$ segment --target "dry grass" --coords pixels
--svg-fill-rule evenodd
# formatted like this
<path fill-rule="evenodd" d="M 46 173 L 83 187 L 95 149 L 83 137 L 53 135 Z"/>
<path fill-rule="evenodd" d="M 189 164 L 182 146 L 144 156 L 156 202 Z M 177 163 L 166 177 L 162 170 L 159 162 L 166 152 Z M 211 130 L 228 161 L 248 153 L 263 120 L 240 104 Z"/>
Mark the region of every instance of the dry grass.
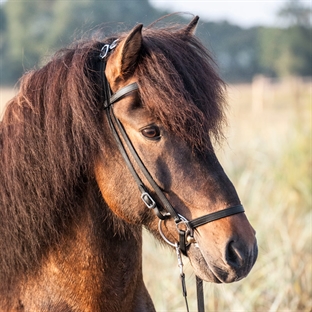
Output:
<path fill-rule="evenodd" d="M 265 94 L 265 100 L 262 110 L 252 110 L 252 93 L 250 85 L 229 86 L 230 119 L 230 127 L 228 131 L 228 142 L 218 152 L 221 163 L 236 187 L 252 224 L 256 228 L 259 248 L 259 257 L 248 278 L 234 284 L 220 285 L 205 283 L 206 311 L 292 311 L 312 311 L 312 211 L 311 132 L 312 128 L 311 113 L 312 96 L 311 84 L 302 85 L 298 94 L 286 83 L 268 87 Z M 179 282 L 179 273 L 174 253 L 155 244 L 149 234 L 145 233 L 144 258 L 144 275 L 147 286 L 155 303 L 157 311 L 186 311 Z M 191 310 L 196 312 L 195 280 L 190 266 L 185 258 L 189 301 Z"/>
<path fill-rule="evenodd" d="M 230 108 L 229 115 L 230 127 L 228 131 L 228 142 L 217 152 L 224 168 L 235 185 L 247 212 L 248 217 L 256 230 L 259 247 L 259 257 L 250 275 L 245 279 L 234 284 L 220 285 L 205 283 L 206 311 L 215 311 L 312 311 L 312 228 L 311 195 L 312 191 L 311 170 L 311 132 L 312 128 L 311 113 L 312 95 L 311 84 L 302 84 L 299 89 L 288 82 L 281 85 L 266 86 L 262 108 L 252 108 L 252 91 L 250 85 L 237 85 L 229 87 L 229 98 Z M 144 237 L 144 279 L 153 299 L 157 311 L 186 311 L 180 286 L 179 273 L 174 253 L 158 244 L 146 231 Z M 184 259 L 190 311 L 196 311 L 195 280 L 190 264 Z M 3 105 L 15 93 L 10 89 L 0 89 L 0 117 Z"/>

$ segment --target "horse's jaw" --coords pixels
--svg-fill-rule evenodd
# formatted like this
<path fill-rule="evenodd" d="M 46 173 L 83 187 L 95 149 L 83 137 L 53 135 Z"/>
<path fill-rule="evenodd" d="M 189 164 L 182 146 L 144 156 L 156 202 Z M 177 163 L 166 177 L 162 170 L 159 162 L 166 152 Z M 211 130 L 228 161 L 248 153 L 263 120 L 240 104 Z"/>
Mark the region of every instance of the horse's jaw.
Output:
<path fill-rule="evenodd" d="M 225 245 L 220 248 L 220 246 L 217 247 L 212 244 L 206 243 L 200 235 L 196 235 L 196 243 L 191 244 L 187 252 L 188 257 L 196 275 L 207 282 L 222 283 L 230 283 L 238 281 L 247 276 L 251 270 L 257 258 L 258 252 L 256 238 L 253 244 L 237 243 L 237 246 L 233 248 L 233 253 L 236 253 L 237 261 L 232 261 L 231 257 L 226 250 L 230 248 Z"/>
<path fill-rule="evenodd" d="M 189 259 L 192 266 L 196 275 L 205 281 L 209 282 L 218 283 L 230 283 L 238 281 L 242 279 L 247 276 L 252 266 L 251 264 L 250 268 L 245 268 L 242 270 L 238 271 L 228 266 L 220 260 L 214 261 L 208 256 L 204 256 L 199 247 L 195 246 L 190 247 L 188 254 Z"/>

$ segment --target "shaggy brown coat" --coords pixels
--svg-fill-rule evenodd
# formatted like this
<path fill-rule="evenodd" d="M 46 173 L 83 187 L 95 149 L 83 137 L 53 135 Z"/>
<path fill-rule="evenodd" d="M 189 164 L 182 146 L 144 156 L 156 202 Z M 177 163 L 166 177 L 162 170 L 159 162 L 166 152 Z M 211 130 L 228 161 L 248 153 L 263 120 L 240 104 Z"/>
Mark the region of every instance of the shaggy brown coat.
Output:
<path fill-rule="evenodd" d="M 116 38 L 123 38 L 123 33 L 100 42 L 96 40 L 79 42 L 57 53 L 52 60 L 40 69 L 26 73 L 21 80 L 19 93 L 9 103 L 0 126 L 0 277 L 0 295 L 6 297 L 27 272 L 36 270 L 49 251 L 60 242 L 71 226 L 82 214 L 83 210 L 101 208 L 102 213 L 99 217 L 107 231 L 109 226 L 120 236 L 126 235 L 132 228 L 112 214 L 101 197 L 94 179 L 94 162 L 96 155 L 110 143 L 102 129 L 103 117 L 100 97 L 101 88 L 98 70 L 99 63 L 98 58 L 99 52 L 104 43 L 111 42 Z M 161 122 L 167 129 L 175 133 L 195 150 L 206 149 L 212 135 L 218 140 L 222 137 L 221 127 L 224 122 L 224 84 L 215 71 L 215 66 L 209 53 L 194 36 L 187 36 L 176 27 L 163 29 L 144 29 L 142 50 L 136 71 L 141 101 Z M 194 64 L 194 57 L 202 60 Z"/>

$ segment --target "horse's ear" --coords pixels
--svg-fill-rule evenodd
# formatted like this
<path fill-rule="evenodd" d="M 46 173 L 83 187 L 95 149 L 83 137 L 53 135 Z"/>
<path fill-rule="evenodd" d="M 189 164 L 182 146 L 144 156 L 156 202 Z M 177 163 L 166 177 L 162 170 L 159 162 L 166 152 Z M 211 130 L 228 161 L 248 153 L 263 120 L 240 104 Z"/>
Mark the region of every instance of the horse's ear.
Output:
<path fill-rule="evenodd" d="M 183 33 L 187 35 L 193 35 L 195 34 L 199 19 L 199 16 L 195 16 L 191 22 L 182 30 Z"/>
<path fill-rule="evenodd" d="M 108 79 L 112 81 L 116 81 L 120 79 L 124 80 L 125 79 L 132 75 L 135 69 L 138 59 L 142 44 L 142 24 L 138 24 L 138 25 L 134 27 L 126 37 L 119 42 L 114 52 L 110 58 L 108 62 L 109 66 L 107 68 L 109 72 L 107 73 Z"/>

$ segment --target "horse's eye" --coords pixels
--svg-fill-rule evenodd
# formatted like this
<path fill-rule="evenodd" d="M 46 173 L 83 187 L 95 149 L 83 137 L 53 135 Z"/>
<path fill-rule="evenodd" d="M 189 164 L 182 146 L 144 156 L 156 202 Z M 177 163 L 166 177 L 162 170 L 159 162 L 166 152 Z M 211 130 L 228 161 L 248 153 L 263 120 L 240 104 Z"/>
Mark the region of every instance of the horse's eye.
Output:
<path fill-rule="evenodd" d="M 160 128 L 154 125 L 152 126 L 150 126 L 141 130 L 141 132 L 143 135 L 145 137 L 149 139 L 156 139 L 154 140 L 160 139 Z"/>

